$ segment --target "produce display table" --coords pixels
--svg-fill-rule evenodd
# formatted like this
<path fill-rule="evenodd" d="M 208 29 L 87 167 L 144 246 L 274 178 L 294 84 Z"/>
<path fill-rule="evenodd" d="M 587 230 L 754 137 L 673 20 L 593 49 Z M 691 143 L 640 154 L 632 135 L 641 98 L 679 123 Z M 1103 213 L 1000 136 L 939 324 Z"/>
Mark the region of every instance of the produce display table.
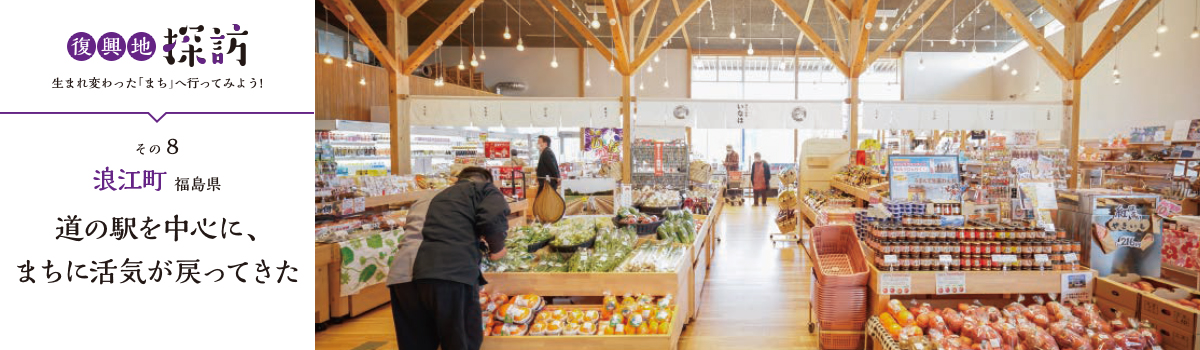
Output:
<path fill-rule="evenodd" d="M 1036 294 L 1057 293 L 1061 291 L 1061 275 L 1085 272 L 1091 272 L 1095 277 L 1095 271 L 1089 270 L 1050 270 L 1046 271 L 951 271 L 966 274 L 966 284 L 967 292 L 958 294 Z M 912 289 L 909 295 L 938 294 L 936 290 L 936 275 L 941 272 L 929 271 L 897 271 L 893 273 L 910 274 Z M 869 263 L 871 271 L 869 285 L 874 292 L 878 290 L 881 273 L 890 273 L 885 270 L 881 270 Z"/>
<path fill-rule="evenodd" d="M 867 187 L 858 187 L 845 182 L 839 179 L 835 178 L 830 183 L 832 187 L 842 191 L 862 201 L 870 201 L 872 192 L 877 192 L 888 189 L 888 183 L 885 182 Z"/>
<path fill-rule="evenodd" d="M 324 243 L 315 243 L 315 277 L 314 281 L 315 287 L 315 323 L 320 324 L 330 320 L 330 293 L 331 289 L 330 282 L 329 270 L 333 261 L 332 257 L 333 253 L 332 245 Z"/>

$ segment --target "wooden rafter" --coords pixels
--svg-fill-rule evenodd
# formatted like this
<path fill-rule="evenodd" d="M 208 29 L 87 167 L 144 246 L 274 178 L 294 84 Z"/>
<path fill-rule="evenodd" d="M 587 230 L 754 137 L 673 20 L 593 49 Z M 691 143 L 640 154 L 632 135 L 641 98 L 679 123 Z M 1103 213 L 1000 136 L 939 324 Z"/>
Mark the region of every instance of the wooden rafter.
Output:
<path fill-rule="evenodd" d="M 835 43 L 838 49 L 837 52 L 843 60 L 848 62 L 852 59 L 847 54 L 850 49 L 840 20 L 834 12 L 832 6 L 829 1 L 825 2 L 827 16 L 829 20 L 834 33 L 834 37 Z"/>
<path fill-rule="evenodd" d="M 395 72 L 401 69 L 401 63 L 396 60 L 394 56 L 365 21 L 363 17 L 350 0 L 320 0 L 329 10 L 335 14 L 337 19 L 345 24 L 347 28 L 365 43 L 372 52 L 377 57 L 384 68 Z M 354 20 L 347 22 L 346 20 L 348 14 Z"/>
<path fill-rule="evenodd" d="M 1048 12 L 1052 15 L 1061 23 L 1068 23 L 1073 22 L 1076 17 L 1074 7 L 1065 6 L 1058 0 L 1037 0 L 1040 5 Z"/>
<path fill-rule="evenodd" d="M 772 0 L 775 4 L 796 27 L 806 36 L 811 40 L 820 52 L 845 75 L 849 76 L 850 70 L 843 59 L 824 42 L 812 27 L 797 14 L 785 0 Z"/>
<path fill-rule="evenodd" d="M 395 0 L 400 2 L 398 8 L 403 17 L 409 17 L 429 0 Z M 386 0 L 380 0 L 383 1 L 388 1 Z"/>
<path fill-rule="evenodd" d="M 557 11 L 551 8 L 544 3 L 543 0 L 534 0 L 543 10 L 546 14 L 552 17 L 554 23 L 564 34 L 576 47 L 583 47 L 580 41 L 577 40 L 571 33 L 565 25 L 561 23 L 556 15 Z"/>
<path fill-rule="evenodd" d="M 1047 40 L 1041 32 L 1031 24 L 1028 18 L 1009 0 L 989 0 L 992 5 L 1001 15 L 1029 44 L 1055 71 L 1063 79 L 1070 80 L 1074 78 L 1074 70 L 1064 56 L 1057 51 Z"/>
<path fill-rule="evenodd" d="M 911 45 L 912 45 L 919 41 L 923 33 L 946 8 L 948 8 L 953 0 L 945 0 L 942 4 L 924 23 L 915 33 L 910 40 L 907 41 L 903 48 L 899 51 L 901 54 L 908 51 Z"/>
<path fill-rule="evenodd" d="M 1078 22 L 1082 22 L 1086 20 L 1090 15 L 1098 11 L 1100 5 L 1102 1 L 1100 0 L 1083 0 L 1081 4 L 1077 7 L 1075 11 L 1076 15 L 1076 19 Z"/>
<path fill-rule="evenodd" d="M 629 65 L 630 49 L 627 45 L 626 31 L 622 28 L 626 25 L 620 20 L 618 4 L 625 3 L 625 0 L 604 0 L 605 7 L 610 29 L 610 33 L 612 33 L 615 52 L 615 57 L 620 57 L 614 60 L 618 71 L 624 74 L 629 74 L 635 70 L 628 69 Z"/>
<path fill-rule="evenodd" d="M 629 2 L 629 16 L 640 11 L 651 1 L 649 0 L 624 0 Z M 658 2 L 655 0 L 654 7 L 658 7 Z"/>
<path fill-rule="evenodd" d="M 682 35 L 685 43 L 686 48 L 690 51 L 692 47 L 690 43 L 690 37 L 687 30 L 685 25 L 681 30 Z M 679 5 L 678 0 L 671 0 L 673 5 L 675 14 L 677 16 L 681 13 Z"/>
<path fill-rule="evenodd" d="M 854 18 L 849 7 L 844 0 L 825 0 L 826 5 L 828 6 L 827 9 L 832 8 L 832 11 L 835 11 L 839 14 L 846 19 Z M 849 0 L 852 1 L 860 1 L 858 0 Z"/>
<path fill-rule="evenodd" d="M 864 67 L 870 67 L 870 65 L 900 37 L 904 35 L 913 25 L 937 0 L 923 0 L 914 11 L 914 15 L 909 16 L 901 23 L 895 26 L 892 32 L 866 59 L 864 63 Z"/>
<path fill-rule="evenodd" d="M 384 9 L 385 13 L 394 13 L 398 7 L 397 0 L 379 0 L 380 5 Z"/>
<path fill-rule="evenodd" d="M 819 51 L 796 51 L 784 49 L 756 49 L 754 56 L 795 57 L 810 57 L 825 58 L 824 54 Z M 746 50 L 742 49 L 722 49 L 698 48 L 690 51 L 692 55 L 715 56 L 746 56 Z M 882 54 L 881 58 L 899 58 L 898 54 L 891 52 Z"/>
<path fill-rule="evenodd" d="M 663 47 L 664 42 L 669 38 L 673 37 L 699 10 L 708 0 L 692 0 L 688 7 L 669 24 L 655 39 L 652 43 L 648 45 L 648 49 L 639 53 L 630 68 L 630 72 L 636 71 L 642 67 L 650 57 Z"/>
<path fill-rule="evenodd" d="M 649 10 L 642 22 L 643 24 L 635 46 L 635 52 L 640 52 L 645 50 L 645 45 L 650 33 L 650 30 L 654 25 L 656 14 L 659 6 L 659 0 L 654 0 L 654 5 Z"/>
<path fill-rule="evenodd" d="M 818 0 L 809 0 L 807 3 L 805 13 L 803 19 L 804 22 L 808 22 L 812 12 L 814 2 Z M 805 35 L 802 33 L 798 36 L 795 51 L 799 54 Z"/>
<path fill-rule="evenodd" d="M 853 35 L 855 42 L 855 47 L 852 60 L 854 63 L 852 73 L 856 76 L 861 75 L 870 64 L 864 61 L 869 44 L 870 33 L 870 29 L 866 28 L 867 23 L 871 23 L 875 15 L 879 0 L 867 0 L 866 4 L 860 10 L 858 5 L 853 7 L 859 19 L 856 23 L 853 29 Z M 861 1 L 855 1 L 855 4 L 861 4 Z"/>
<path fill-rule="evenodd" d="M 429 15 L 425 12 L 421 10 L 416 10 L 415 14 L 424 18 L 429 21 L 433 24 L 438 24 L 442 22 Z M 462 43 L 468 43 L 468 41 L 464 38 L 460 36 L 457 32 L 451 32 L 451 36 L 458 40 Z M 474 50 L 473 42 L 470 46 L 472 51 Z"/>
<path fill-rule="evenodd" d="M 1161 0 L 1147 0 L 1130 16 L 1127 7 L 1132 9 L 1131 3 L 1136 4 L 1137 0 L 1123 0 L 1117 10 L 1090 47 L 1081 61 L 1076 66 L 1074 72 L 1077 77 L 1083 77 L 1121 41 L 1153 8 L 1159 4 Z M 1112 30 L 1117 24 L 1121 25 L 1117 31 Z"/>
<path fill-rule="evenodd" d="M 575 28 L 576 32 L 580 35 L 598 51 L 604 59 L 616 63 L 616 59 L 611 51 L 588 29 L 587 25 L 583 24 L 576 16 L 564 16 L 568 24 Z M 571 13 L 571 9 L 564 4 L 561 0 L 544 0 L 560 12 Z"/>
<path fill-rule="evenodd" d="M 463 23 L 466 18 L 475 7 L 484 1 L 482 0 L 464 0 L 434 31 L 417 49 L 413 51 L 408 59 L 404 61 L 403 67 L 401 73 L 407 75 L 416 69 L 431 54 L 438 48 L 438 43 L 444 40 L 459 26 Z M 339 0 L 342 1 L 351 1 L 349 0 Z"/>

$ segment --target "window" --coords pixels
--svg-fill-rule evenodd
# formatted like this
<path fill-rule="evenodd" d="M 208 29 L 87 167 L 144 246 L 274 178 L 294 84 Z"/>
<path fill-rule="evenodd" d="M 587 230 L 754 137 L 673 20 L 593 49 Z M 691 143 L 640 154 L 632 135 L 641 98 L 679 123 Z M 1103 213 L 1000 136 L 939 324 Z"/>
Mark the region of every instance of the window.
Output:
<path fill-rule="evenodd" d="M 813 57 L 767 56 L 692 56 L 692 97 L 696 99 L 794 100 L 841 100 L 847 97 L 847 80 L 833 65 L 823 58 Z M 882 58 L 876 61 L 860 78 L 860 98 L 866 100 L 900 100 L 900 88 L 899 59 Z"/>

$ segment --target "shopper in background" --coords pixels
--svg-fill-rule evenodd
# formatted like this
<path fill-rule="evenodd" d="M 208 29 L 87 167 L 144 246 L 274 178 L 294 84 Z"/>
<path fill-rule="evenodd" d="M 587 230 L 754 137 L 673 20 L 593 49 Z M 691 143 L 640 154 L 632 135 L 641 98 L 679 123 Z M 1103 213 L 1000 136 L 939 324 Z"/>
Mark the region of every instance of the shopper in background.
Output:
<path fill-rule="evenodd" d="M 491 172 L 481 167 L 468 167 L 461 171 L 455 184 L 416 202 L 410 209 L 405 227 L 405 239 L 397 252 L 388 276 L 393 318 L 399 350 L 441 350 L 476 350 L 480 348 L 483 335 L 480 305 L 478 301 L 480 286 L 486 283 L 480 270 L 482 256 L 486 253 L 489 260 L 498 260 L 506 255 L 504 243 L 507 235 L 509 207 L 500 191 L 493 185 Z"/>
<path fill-rule="evenodd" d="M 726 170 L 731 172 L 739 170 L 739 153 L 735 152 L 732 145 L 727 145 L 727 155 L 724 164 Z"/>
<path fill-rule="evenodd" d="M 771 177 L 769 165 L 766 161 L 761 159 L 761 154 L 758 152 L 754 152 L 754 161 L 751 167 L 751 179 L 753 187 L 753 194 L 754 206 L 758 206 L 759 198 L 761 198 L 762 205 L 766 206 L 767 192 L 769 189 L 769 181 Z"/>
<path fill-rule="evenodd" d="M 549 185 L 556 190 L 558 186 L 560 176 L 558 164 L 555 156 L 550 148 L 551 142 L 550 137 L 543 135 L 539 135 L 537 144 L 540 153 L 536 170 L 536 174 L 538 181 L 538 193 L 540 194 L 542 189 L 547 185 L 547 177 L 549 177 Z"/>

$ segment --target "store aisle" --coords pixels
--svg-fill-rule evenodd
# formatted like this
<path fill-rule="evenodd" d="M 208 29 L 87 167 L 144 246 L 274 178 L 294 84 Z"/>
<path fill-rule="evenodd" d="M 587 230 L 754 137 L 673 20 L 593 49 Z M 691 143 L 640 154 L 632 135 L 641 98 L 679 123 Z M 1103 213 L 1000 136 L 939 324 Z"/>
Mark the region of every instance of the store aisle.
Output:
<path fill-rule="evenodd" d="M 724 238 L 713 259 L 697 319 L 685 329 L 679 345 L 681 350 L 734 349 L 816 349 L 816 337 L 807 333 L 807 313 L 810 283 L 809 267 L 804 251 L 795 245 L 773 245 L 767 236 L 768 232 L 777 231 L 773 219 L 778 211 L 773 200 L 766 207 L 742 206 L 725 206 L 720 229 Z"/>
<path fill-rule="evenodd" d="M 776 230 L 773 219 L 778 210 L 772 200 L 766 208 L 750 206 L 748 200 L 745 206 L 726 206 L 720 229 L 723 238 L 712 263 L 699 315 L 693 323 L 686 327 L 678 349 L 685 350 L 729 349 L 816 349 L 816 337 L 807 334 L 807 313 L 810 283 L 807 261 L 802 250 L 794 245 L 784 246 L 771 244 L 767 232 Z M 316 334 L 316 350 L 397 350 L 392 327 L 390 307 L 380 307 L 359 317 Z"/>

